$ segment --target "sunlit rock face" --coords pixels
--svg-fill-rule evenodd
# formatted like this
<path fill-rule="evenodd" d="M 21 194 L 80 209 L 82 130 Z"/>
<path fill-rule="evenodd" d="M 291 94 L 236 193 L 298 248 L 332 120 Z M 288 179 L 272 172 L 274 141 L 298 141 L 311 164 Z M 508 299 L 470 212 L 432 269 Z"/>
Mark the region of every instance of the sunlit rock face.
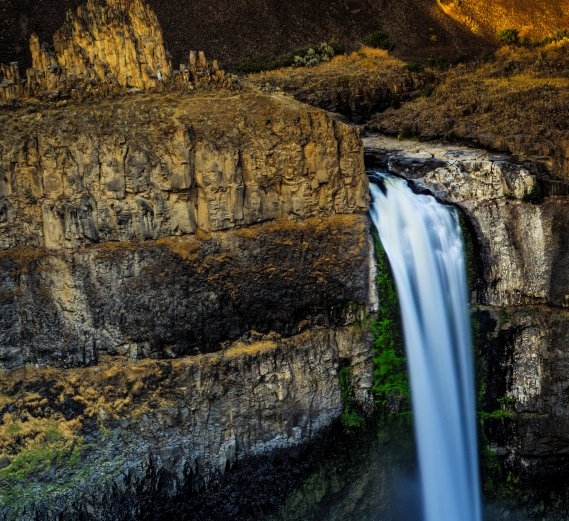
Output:
<path fill-rule="evenodd" d="M 168 78 L 172 71 L 171 64 L 166 54 L 161 29 L 155 14 L 149 6 L 141 0 L 88 0 L 87 4 L 79 7 L 75 13 L 70 11 L 64 26 L 54 34 L 54 53 L 48 52 L 41 47 L 37 36 L 32 36 L 30 47 L 32 55 L 33 68 L 38 72 L 36 78 L 39 84 L 46 83 L 43 87 L 54 88 L 58 84 L 48 85 L 58 77 L 52 73 L 58 67 L 66 70 L 68 75 L 92 77 L 102 81 L 114 81 L 124 87 L 148 88 L 156 85 L 159 78 Z"/>
<path fill-rule="evenodd" d="M 236 77 L 221 70 L 216 59 L 209 61 L 203 52 L 189 51 L 180 65 L 175 70 L 164 44 L 162 31 L 155 13 L 144 0 L 89 0 L 74 11 L 68 11 L 64 25 L 53 35 L 53 45 L 41 42 L 35 32 L 31 35 L 29 43 L 32 65 L 22 78 L 17 62 L 6 65 L 0 64 L 0 105 L 9 105 L 39 99 L 43 100 L 100 98 L 113 94 L 135 93 L 145 90 L 164 90 L 166 85 L 191 90 L 197 87 L 206 89 L 222 87 L 238 88 L 239 83 Z"/>
<path fill-rule="evenodd" d="M 52 249 L 79 247 L 107 241 L 141 240 L 192 234 L 198 229 L 216 231 L 283 218 L 288 220 L 365 212 L 368 198 L 361 149 L 356 131 L 316 110 L 307 108 L 283 97 L 258 96 L 250 92 L 237 98 L 227 93 L 217 93 L 206 99 L 153 98 L 150 102 L 136 98 L 112 104 L 104 102 L 96 106 L 80 106 L 58 111 L 45 111 L 31 116 L 21 112 L 14 117 L 4 116 L 0 163 L 0 193 L 2 208 L 0 249 L 22 245 Z"/>
<path fill-rule="evenodd" d="M 368 198 L 362 151 L 356 130 L 284 97 L 216 93 L 207 104 L 201 99 L 131 99 L 107 105 L 81 106 L 29 115 L 25 111 L 4 116 L 0 161 L 0 212 L 3 316 L 2 345 L 4 364 L 9 367 L 26 362 L 72 365 L 94 363 L 102 351 L 138 356 L 163 356 L 215 349 L 224 339 L 233 339 L 251 329 L 291 334 L 308 325 L 341 323 L 350 302 L 365 307 L 369 293 L 369 237 L 364 215 Z"/>
<path fill-rule="evenodd" d="M 362 408 L 373 408 L 371 342 L 360 322 L 374 305 L 373 248 L 367 220 L 368 188 L 358 130 L 283 96 L 268 96 L 255 91 L 218 91 L 195 94 L 148 94 L 95 103 L 61 105 L 32 111 L 24 109 L 1 114 L 0 161 L 0 363 L 6 375 L 3 391 L 15 403 L 32 389 L 66 389 L 40 402 L 50 409 L 28 411 L 32 416 L 47 414 L 55 421 L 73 422 L 74 435 L 86 446 L 80 469 L 64 466 L 54 470 L 60 491 L 37 492 L 17 505 L 0 505 L 0 516 L 24 519 L 97 512 L 95 519 L 138 519 L 154 499 L 165 501 L 198 483 L 209 483 L 239 460 L 304 443 L 338 418 L 343 408 L 338 372 L 349 366 L 351 396 Z"/>
<path fill-rule="evenodd" d="M 568 467 L 568 463 L 558 451 L 569 439 L 569 415 L 566 408 L 569 377 L 567 366 L 569 287 L 569 218 L 567 211 L 567 186 L 545 177 L 543 169 L 529 163 L 518 163 L 508 156 L 491 154 L 485 151 L 452 146 L 434 145 L 381 138 L 365 139 L 371 161 L 411 180 L 416 189 L 431 192 L 440 199 L 458 205 L 465 215 L 465 230 L 472 240 L 470 259 L 472 278 L 471 296 L 476 318 L 485 332 L 476 332 L 487 392 L 485 404 L 489 411 L 505 409 L 516 413 L 516 434 L 509 436 L 497 435 L 495 443 L 509 454 L 514 454 L 526 475 L 551 478 Z M 503 427 L 494 429 L 493 433 L 503 432 Z"/>

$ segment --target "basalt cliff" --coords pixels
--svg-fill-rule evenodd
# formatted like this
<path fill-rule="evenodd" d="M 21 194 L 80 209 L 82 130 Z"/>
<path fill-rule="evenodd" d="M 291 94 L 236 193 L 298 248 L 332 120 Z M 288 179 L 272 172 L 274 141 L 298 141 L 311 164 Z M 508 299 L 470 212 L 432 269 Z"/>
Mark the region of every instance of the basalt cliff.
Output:
<path fill-rule="evenodd" d="M 537 163 L 515 161 L 511 156 L 470 148 L 403 141 L 380 137 L 365 139 L 370 163 L 408 178 L 417 191 L 428 191 L 441 200 L 458 206 L 462 212 L 468 253 L 475 343 L 477 348 L 480 402 L 480 410 L 487 413 L 483 426 L 492 451 L 505 460 L 525 479 L 538 483 L 553 482 L 566 472 L 568 463 L 560 448 L 566 445 L 569 422 L 565 407 L 567 382 L 566 359 L 569 281 L 566 275 L 569 252 L 566 239 L 569 229 L 569 223 L 566 212 L 568 187 Z"/>
<path fill-rule="evenodd" d="M 42 373 L 44 366 L 64 368 L 114 363 L 108 357 L 172 359 L 222 350 L 239 340 L 241 348 L 212 358 L 205 354 L 180 373 L 174 400 L 166 397 L 169 421 L 179 437 L 202 440 L 182 458 L 185 468 L 175 471 L 186 478 L 198 460 L 223 470 L 227 462 L 268 444 L 288 444 L 307 437 L 339 415 L 342 406 L 336 373 L 341 359 L 352 365 L 356 393 L 364 404 L 369 399 L 370 355 L 364 333 L 349 325 L 363 318 L 373 295 L 370 236 L 364 212 L 368 200 L 362 148 L 356 130 L 285 97 L 225 91 L 198 96 L 143 97 L 33 112 L 13 111 L 2 115 L 0 226 L 2 230 L 1 273 L 1 363 L 21 384 L 3 389 L 22 398 L 21 409 L 10 404 L 8 421 L 20 422 L 24 409 L 35 419 L 55 416 L 66 424 L 75 420 L 74 436 L 95 438 L 123 422 L 132 427 L 148 423 L 160 445 L 173 436 L 156 428 L 163 406 L 142 416 L 134 412 L 142 397 L 136 364 L 125 371 L 130 375 L 89 391 L 69 384 L 67 371 Z M 53 400 L 26 407 L 26 392 L 41 392 L 42 384 L 27 385 L 31 370 L 37 383 L 44 379 L 62 390 Z M 175 377 L 169 362 L 155 362 L 156 372 L 164 371 L 168 381 Z M 128 402 L 123 411 L 107 396 L 115 392 Z M 163 383 L 153 382 L 153 392 L 166 392 Z M 257 417 L 251 426 L 244 418 Z"/>
<path fill-rule="evenodd" d="M 275 72 L 240 82 L 202 52 L 185 51 L 178 66 L 166 50 L 158 19 L 142 0 L 91 0 L 68 16 L 49 47 L 32 35 L 30 68 L 25 73 L 15 64 L 0 67 L 0 266 L 0 519 L 160 519 L 160 506 L 184 494 L 207 504 L 207 491 L 229 476 L 257 475 L 260 461 L 294 457 L 294 470 L 302 466 L 302 447 L 330 427 L 350 401 L 360 411 L 372 409 L 373 364 L 367 319 L 376 308 L 374 247 L 366 215 L 369 199 L 360 131 L 328 112 L 298 102 L 280 90 L 359 121 L 367 121 L 370 130 L 477 142 L 498 152 L 457 145 L 435 145 L 379 137 L 365 140 L 368 164 L 408 178 L 413 186 L 461 209 L 468 252 L 484 433 L 491 452 L 524 479 L 555 480 L 569 469 L 565 454 L 569 436 L 567 355 L 569 291 L 567 233 L 567 144 L 560 77 L 541 97 L 545 73 L 562 70 L 567 46 L 563 41 L 539 51 L 508 51 L 491 64 L 459 66 L 444 77 L 435 69 L 413 67 L 374 49 L 343 56 L 310 72 Z M 475 2 L 425 2 L 435 26 L 419 36 L 433 45 L 457 35 L 475 19 L 478 28 L 461 41 L 467 49 L 489 39 L 495 24 Z M 245 504 L 237 485 L 217 508 L 217 518 L 262 518 L 265 503 Z M 543 124 L 536 98 L 552 109 L 556 128 L 534 141 Z M 519 129 L 518 102 L 530 104 L 531 133 Z M 490 119 L 494 89 L 505 94 L 500 122 Z M 269 489 L 289 492 L 292 480 L 278 474 Z M 521 92 L 528 82 L 524 66 L 534 74 L 539 87 Z M 339 3 L 352 17 L 360 12 L 360 2 Z M 548 30 L 540 17 L 533 30 L 541 38 Z M 384 2 L 398 13 L 408 13 L 409 6 Z M 457 103 L 438 108 L 448 92 Z M 533 6 L 524 6 L 524 15 L 533 20 Z M 463 85 L 469 69 L 476 81 Z M 562 8 L 555 20 L 567 19 Z"/>
<path fill-rule="evenodd" d="M 153 513 L 154 501 L 201 489 L 239 461 L 300 444 L 318 434 L 342 413 L 339 369 L 349 368 L 352 397 L 362 407 L 371 407 L 371 353 L 366 331 L 359 323 L 374 306 L 373 257 L 367 219 L 368 195 L 359 130 L 283 95 L 266 95 L 251 87 L 234 91 L 216 67 L 206 66 L 202 53 L 192 53 L 187 67 L 171 72 L 151 12 L 140 2 L 90 2 L 69 19 L 55 41 L 55 53 L 46 53 L 33 38 L 34 66 L 17 97 L 25 106 L 0 112 L 0 363 L 3 369 L 1 496 L 0 519 L 140 519 Z M 68 91 L 57 104 L 40 102 L 44 94 L 93 84 L 87 100 Z M 23 463 L 33 453 L 40 458 L 32 473 Z M 201 67 L 206 68 L 211 81 L 193 81 Z M 117 62 L 119 47 L 130 48 L 137 49 Z M 104 100 L 107 86 L 119 97 Z M 148 92 L 127 95 L 131 86 Z M 39 92 L 31 87 L 41 77 Z M 126 19 L 130 31 L 120 29 Z"/>

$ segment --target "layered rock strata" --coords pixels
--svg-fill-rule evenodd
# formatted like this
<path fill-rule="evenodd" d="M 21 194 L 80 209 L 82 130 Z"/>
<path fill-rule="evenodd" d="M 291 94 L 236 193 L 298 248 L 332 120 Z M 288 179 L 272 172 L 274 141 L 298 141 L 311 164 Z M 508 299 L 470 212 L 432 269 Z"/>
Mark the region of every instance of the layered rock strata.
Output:
<path fill-rule="evenodd" d="M 350 366 L 352 398 L 363 407 L 370 406 L 371 348 L 365 334 L 356 325 L 372 306 L 374 289 L 371 240 L 366 217 L 368 194 L 359 131 L 284 96 L 267 96 L 253 90 L 236 94 L 226 91 L 201 94 L 135 96 L 120 101 L 63 105 L 36 111 L 21 109 L 0 115 L 0 356 L 6 384 L 1 412 L 8 425 L 53 421 L 59 436 L 69 436 L 70 454 L 80 445 L 83 462 L 81 468 L 59 463 L 46 474 L 36 469 L 34 490 L 10 471 L 15 457 L 29 447 L 25 437 L 15 440 L 0 469 L 10 479 L 2 518 L 137 519 L 153 499 L 171 497 L 228 469 L 237 459 L 303 442 L 337 418 L 342 410 L 338 368 Z M 29 443 L 51 443 L 39 434 Z M 10 501 L 13 490 L 22 500 Z"/>
<path fill-rule="evenodd" d="M 4 132 L 0 148 L 0 262 L 2 266 L 2 305 L 1 355 L 4 368 L 29 363 L 72 365 L 94 363 L 102 351 L 139 356 L 172 356 L 210 349 L 251 329 L 291 334 L 311 324 L 336 322 L 351 302 L 365 307 L 369 293 L 367 235 L 364 215 L 368 196 L 357 132 L 314 109 L 308 109 L 284 97 L 265 97 L 253 93 L 237 97 L 219 94 L 209 98 L 130 100 L 110 105 L 80 106 L 29 115 L 25 112 L 0 116 Z"/>
<path fill-rule="evenodd" d="M 367 185 L 363 176 L 363 161 L 357 133 L 316 110 L 306 108 L 287 98 L 261 96 L 252 92 L 239 97 L 221 93 L 201 98 L 176 96 L 79 106 L 30 114 L 23 112 L 0 115 L 3 135 L 0 145 L 0 249 L 22 246 L 54 249 L 79 247 L 109 241 L 140 240 L 191 234 L 198 230 L 217 231 L 281 218 L 293 219 L 364 212 L 367 204 Z"/>
<path fill-rule="evenodd" d="M 569 419 L 565 406 L 569 378 L 566 347 L 569 343 L 569 277 L 566 270 L 569 263 L 567 197 L 567 186 L 545 178 L 542 167 L 515 162 L 509 156 L 491 154 L 485 151 L 370 137 L 366 142 L 372 162 L 411 180 L 417 190 L 427 190 L 442 200 L 455 204 L 462 210 L 474 239 L 470 255 L 473 282 L 471 296 L 476 318 L 484 330 L 479 339 L 479 348 L 489 394 L 485 399 L 486 410 L 501 410 L 506 421 L 515 419 L 516 435 L 497 441 L 508 445 L 497 449 L 499 453 L 512 455 L 527 475 L 552 478 L 559 472 L 564 472 L 569 462 L 559 451 L 568 443 Z"/>
<path fill-rule="evenodd" d="M 44 369 L 14 371 L 2 381 L 2 391 L 18 398 L 42 386 L 57 390 L 60 397 L 51 400 L 50 406 L 59 411 L 67 403 L 66 416 L 68 422 L 79 422 L 83 434 L 81 464 L 59 465 L 46 480 L 42 475 L 33 486 L 18 484 L 0 495 L 0 520 L 67 519 L 127 520 L 159 518 L 160 506 L 183 492 L 187 495 L 202 491 L 232 468 L 237 461 L 297 445 L 311 438 L 340 414 L 343 405 L 337 383 L 337 371 L 341 359 L 351 359 L 353 384 L 361 400 L 369 399 L 371 368 L 369 358 L 362 356 L 368 342 L 361 328 L 351 327 L 332 330 L 321 328 L 286 339 L 275 336 L 242 340 L 220 353 L 167 361 L 129 361 L 122 358 L 107 359 L 100 366 L 67 371 Z M 45 414 L 46 406 L 28 407 L 28 414 Z M 247 509 L 247 497 L 238 503 Z"/>

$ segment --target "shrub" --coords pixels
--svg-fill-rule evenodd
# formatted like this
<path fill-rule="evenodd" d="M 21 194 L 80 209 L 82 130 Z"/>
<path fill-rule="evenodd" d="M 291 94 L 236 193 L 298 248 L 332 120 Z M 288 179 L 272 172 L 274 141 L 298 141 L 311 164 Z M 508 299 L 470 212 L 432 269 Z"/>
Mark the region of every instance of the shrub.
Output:
<path fill-rule="evenodd" d="M 379 30 L 364 36 L 363 40 L 365 44 L 371 47 L 387 50 L 393 50 L 394 46 L 392 42 L 389 39 L 388 35 Z"/>
<path fill-rule="evenodd" d="M 514 28 L 505 28 L 507 29 L 498 30 L 497 35 L 498 39 L 503 43 L 509 45 L 515 45 L 519 43 L 519 31 Z"/>
<path fill-rule="evenodd" d="M 569 29 L 559 29 L 561 30 L 557 30 L 552 34 L 551 39 L 551 41 L 556 42 L 561 40 L 565 38 L 569 38 Z"/>
<path fill-rule="evenodd" d="M 298 67 L 302 66 L 305 67 L 312 67 L 323 61 L 329 61 L 334 56 L 335 52 L 334 47 L 330 44 L 326 42 L 322 42 L 317 48 L 308 48 L 305 53 L 294 56 L 294 65 Z"/>

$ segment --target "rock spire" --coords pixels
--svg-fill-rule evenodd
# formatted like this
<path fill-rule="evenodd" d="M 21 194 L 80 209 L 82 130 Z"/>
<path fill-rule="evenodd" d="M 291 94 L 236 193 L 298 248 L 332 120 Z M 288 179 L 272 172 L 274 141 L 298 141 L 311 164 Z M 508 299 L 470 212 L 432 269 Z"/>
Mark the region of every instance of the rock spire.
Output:
<path fill-rule="evenodd" d="M 79 6 L 75 12 L 69 11 L 64 24 L 54 35 L 52 48 L 40 43 L 39 38 L 34 33 L 29 40 L 33 66 L 27 70 L 25 79 L 20 77 L 17 64 L 0 65 L 0 104 L 26 97 L 50 98 L 73 97 L 81 98 L 93 94 L 104 95 L 110 92 L 152 89 L 172 82 L 188 84 L 192 86 L 205 84 L 224 85 L 232 82 L 234 78 L 226 76 L 219 68 L 216 61 L 209 63 L 202 52 L 198 53 L 199 60 L 195 59 L 196 53 L 190 53 L 194 63 L 182 64 L 179 70 L 174 71 L 168 54 L 165 48 L 162 31 L 156 15 L 143 0 L 87 0 L 86 4 Z"/>

